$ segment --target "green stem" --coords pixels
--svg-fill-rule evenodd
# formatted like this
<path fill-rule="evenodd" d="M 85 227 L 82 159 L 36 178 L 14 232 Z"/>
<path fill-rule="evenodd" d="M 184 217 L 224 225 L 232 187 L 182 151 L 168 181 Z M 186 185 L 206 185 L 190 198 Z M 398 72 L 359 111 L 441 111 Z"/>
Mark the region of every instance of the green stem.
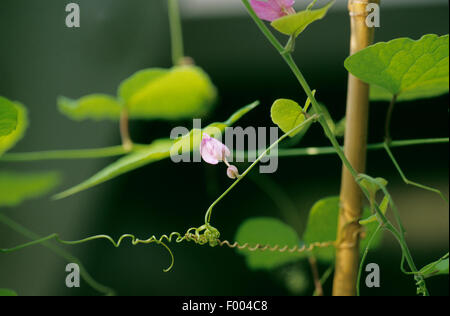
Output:
<path fill-rule="evenodd" d="M 406 241 L 405 236 L 406 231 L 401 222 L 399 211 L 390 194 L 384 186 L 380 183 L 374 179 L 366 175 L 359 175 L 357 181 L 359 184 L 361 179 L 365 179 L 370 182 L 376 184 L 383 192 L 385 196 L 389 199 L 389 203 L 393 212 L 395 218 L 399 226 L 400 232 L 395 228 L 383 213 L 377 203 L 374 203 L 376 213 L 380 219 L 382 226 L 392 233 L 399 243 L 402 250 L 402 254 L 406 260 L 411 270 L 415 275 L 415 279 L 422 292 L 425 296 L 429 295 L 423 276 L 419 274 Z"/>
<path fill-rule="evenodd" d="M 386 142 L 383 145 L 387 153 L 400 175 L 402 179 L 407 185 L 411 185 L 437 194 L 447 203 L 449 203 L 449 201 L 440 190 L 427 186 L 411 181 L 407 178 L 396 159 L 395 158 L 390 148 L 392 146 Z"/>
<path fill-rule="evenodd" d="M 120 156 L 124 155 L 139 149 L 145 148 L 148 145 L 134 144 L 132 151 L 127 150 L 122 146 L 115 146 L 102 148 L 90 149 L 64 150 L 57 150 L 37 152 L 21 153 L 7 153 L 0 157 L 0 161 L 11 162 L 27 162 L 31 161 L 54 160 L 64 160 L 87 159 L 106 158 Z"/>
<path fill-rule="evenodd" d="M 393 111 L 397 100 L 397 95 L 394 95 L 391 101 L 387 112 L 385 124 L 385 139 L 387 142 L 391 142 L 390 127 L 391 124 Z"/>
<path fill-rule="evenodd" d="M 279 149 L 278 153 L 278 157 L 285 157 L 308 156 L 325 155 L 332 154 L 336 154 L 336 151 L 334 147 L 309 147 L 307 148 Z M 420 145 L 437 144 L 449 143 L 449 138 L 435 138 L 431 139 L 422 139 L 406 140 L 392 141 L 388 146 L 392 148 L 399 147 L 404 147 Z M 385 142 L 381 142 L 383 143 L 370 144 L 367 146 L 367 150 L 383 150 L 385 147 Z"/>
<path fill-rule="evenodd" d="M 11 162 L 25 162 L 32 161 L 55 160 L 64 160 L 87 159 L 106 158 L 120 156 L 130 153 L 121 146 L 113 146 L 104 148 L 90 149 L 66 150 L 57 150 L 37 152 L 17 153 L 7 153 L 0 157 L 0 161 Z M 278 157 L 310 156 L 319 155 L 335 154 L 336 152 L 334 147 L 309 147 L 307 148 L 278 149 Z M 440 144 L 449 142 L 449 138 L 435 138 L 431 139 L 424 139 L 406 140 L 392 141 L 389 146 L 390 148 L 432 144 Z M 385 142 L 368 145 L 368 150 L 377 150 L 384 149 Z M 132 152 L 146 147 L 148 145 L 140 144 L 134 144 Z"/>
<path fill-rule="evenodd" d="M 181 22 L 179 6 L 178 0 L 168 0 L 168 4 L 169 18 L 171 38 L 172 56 L 172 61 L 174 66 L 179 65 L 182 60 L 184 56 L 184 50 L 182 29 Z"/>
<path fill-rule="evenodd" d="M 68 252 L 54 244 L 47 242 L 51 239 L 56 237 L 54 235 L 48 236 L 43 238 L 39 236 L 27 229 L 8 217 L 0 213 L 0 221 L 13 230 L 22 235 L 28 238 L 33 240 L 33 241 L 13 249 L 17 250 L 40 243 L 44 246 L 70 263 L 76 263 L 79 265 L 82 278 L 95 290 L 106 295 L 114 295 L 114 291 L 111 289 L 99 283 L 93 279 L 82 264 L 79 259 L 75 257 Z M 12 251 L 7 250 L 5 251 L 1 251 L 6 253 Z"/>

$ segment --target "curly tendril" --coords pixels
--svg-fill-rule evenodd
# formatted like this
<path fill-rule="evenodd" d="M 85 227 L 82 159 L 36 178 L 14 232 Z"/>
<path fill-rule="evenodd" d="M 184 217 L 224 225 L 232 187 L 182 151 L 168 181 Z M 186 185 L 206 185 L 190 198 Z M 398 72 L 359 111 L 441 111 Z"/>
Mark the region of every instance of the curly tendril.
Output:
<path fill-rule="evenodd" d="M 263 251 L 278 252 L 282 253 L 287 252 L 291 253 L 298 252 L 296 253 L 310 252 L 317 248 L 325 248 L 335 246 L 335 241 L 323 242 L 318 242 L 310 244 L 311 245 L 295 246 L 291 247 L 286 245 L 284 246 L 276 245 L 270 246 L 272 245 L 267 245 L 257 244 L 253 246 L 247 243 L 241 244 L 237 242 L 231 243 L 227 240 L 222 241 L 218 240 L 218 245 L 222 247 L 222 246 L 226 246 L 230 248 L 236 248 L 240 250 L 247 250 L 252 252 L 257 251 Z"/>

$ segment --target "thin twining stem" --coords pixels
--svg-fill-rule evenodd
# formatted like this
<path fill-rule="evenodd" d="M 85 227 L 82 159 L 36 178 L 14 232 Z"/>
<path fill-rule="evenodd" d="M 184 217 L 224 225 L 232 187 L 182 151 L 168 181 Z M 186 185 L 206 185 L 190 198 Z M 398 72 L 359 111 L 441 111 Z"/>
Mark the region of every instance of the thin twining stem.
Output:
<path fill-rule="evenodd" d="M 389 142 L 391 141 L 390 128 L 393 113 L 394 109 L 397 99 L 397 95 L 394 95 L 390 102 L 386 117 L 385 126 L 385 139 L 388 143 Z"/>
<path fill-rule="evenodd" d="M 402 170 L 399 164 L 395 158 L 390 148 L 393 148 L 392 143 L 390 129 L 392 118 L 393 113 L 397 100 L 397 95 L 394 95 L 391 100 L 387 111 L 385 125 L 385 142 L 383 143 L 383 147 L 386 151 L 392 162 L 399 173 L 402 179 L 407 185 L 411 185 L 437 194 L 447 203 L 449 203 L 448 199 L 444 195 L 440 190 L 414 182 L 408 179 Z"/>
<path fill-rule="evenodd" d="M 88 272 L 80 260 L 68 252 L 57 245 L 47 242 L 46 237 L 45 240 L 41 242 L 41 245 L 47 248 L 51 251 L 64 259 L 70 263 L 77 263 L 80 268 L 80 274 L 83 280 L 90 286 L 97 291 L 106 295 L 111 296 L 115 294 L 114 290 L 97 282 Z M 42 237 L 34 233 L 29 230 L 5 215 L 0 213 L 0 222 L 12 229 L 14 231 L 24 236 L 29 239 L 34 240 L 42 240 Z"/>
<path fill-rule="evenodd" d="M 310 156 L 327 155 L 336 154 L 335 148 L 331 146 L 327 147 L 315 147 L 299 148 L 283 149 L 279 149 L 277 155 L 279 157 L 287 157 Z M 423 145 L 440 144 L 449 143 L 449 138 L 433 138 L 431 139 L 422 139 L 404 140 L 392 141 L 388 146 L 392 148 L 401 147 L 405 147 Z M 385 142 L 380 143 L 370 144 L 367 146 L 367 150 L 375 151 L 378 150 L 384 150 L 385 146 Z"/>
<path fill-rule="evenodd" d="M 245 178 L 248 173 L 274 148 L 282 141 L 287 137 L 300 129 L 310 123 L 316 121 L 320 119 L 320 115 L 315 114 L 310 117 L 289 131 L 283 135 L 263 152 L 242 174 L 239 178 L 237 178 L 229 188 L 218 198 L 214 201 L 208 209 L 205 215 L 205 224 L 209 224 L 211 220 L 212 209 L 241 181 Z"/>
<path fill-rule="evenodd" d="M 131 234 L 124 234 L 116 241 L 111 237 L 107 235 L 97 235 L 93 236 L 83 239 L 74 241 L 70 241 L 62 240 L 59 235 L 55 233 L 41 238 L 37 238 L 30 242 L 22 244 L 18 246 L 12 248 L 0 249 L 0 253 L 8 253 L 17 251 L 32 246 L 44 243 L 53 240 L 65 245 L 76 245 L 95 240 L 104 239 L 112 243 L 114 247 L 118 248 L 120 246 L 124 239 L 131 239 L 132 245 L 143 244 L 148 244 L 155 243 L 164 247 L 169 253 L 171 257 L 171 263 L 169 267 L 162 271 L 167 272 L 171 270 L 174 264 L 174 257 L 169 247 L 164 242 L 170 242 L 174 240 L 178 243 L 185 241 L 189 241 L 194 240 L 189 234 L 183 235 L 177 232 L 174 232 L 169 235 L 164 235 L 157 237 L 154 235 L 147 239 L 143 240 L 137 238 Z"/>
<path fill-rule="evenodd" d="M 392 146 L 386 142 L 384 144 L 384 148 L 400 175 L 402 179 L 407 185 L 411 185 L 437 194 L 447 203 L 449 203 L 449 201 L 441 191 L 437 189 L 414 182 L 408 179 L 404 173 L 396 159 L 393 154 L 390 148 Z"/>

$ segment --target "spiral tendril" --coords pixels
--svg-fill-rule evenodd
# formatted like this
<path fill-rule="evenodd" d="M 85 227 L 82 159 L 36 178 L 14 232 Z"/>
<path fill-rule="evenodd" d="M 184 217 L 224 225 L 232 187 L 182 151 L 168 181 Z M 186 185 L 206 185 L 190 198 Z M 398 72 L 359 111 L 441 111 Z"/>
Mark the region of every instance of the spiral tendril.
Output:
<path fill-rule="evenodd" d="M 300 246 L 296 245 L 291 247 L 287 245 L 282 246 L 280 245 L 267 245 L 257 244 L 252 246 L 248 243 L 241 244 L 237 242 L 232 243 L 227 240 L 218 240 L 218 245 L 222 247 L 222 246 L 226 246 L 230 248 L 236 248 L 240 250 L 247 250 L 252 252 L 257 251 L 263 251 L 278 252 L 282 253 L 287 252 L 292 253 L 296 252 L 297 253 L 310 252 L 317 248 L 325 248 L 335 246 L 335 241 L 323 242 L 318 242 L 307 245 Z"/>

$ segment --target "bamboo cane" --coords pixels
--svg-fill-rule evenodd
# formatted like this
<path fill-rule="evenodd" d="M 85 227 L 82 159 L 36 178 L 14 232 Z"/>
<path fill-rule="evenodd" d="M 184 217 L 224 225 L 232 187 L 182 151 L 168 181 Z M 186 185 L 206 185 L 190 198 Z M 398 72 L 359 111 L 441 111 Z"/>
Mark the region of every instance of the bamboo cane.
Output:
<path fill-rule="evenodd" d="M 359 243 L 361 227 L 358 223 L 362 212 L 362 193 L 348 169 L 344 165 L 342 175 L 340 199 L 341 203 L 339 215 L 338 234 L 337 239 L 336 268 L 333 286 L 333 296 L 352 296 L 356 294 L 356 284 L 359 261 Z M 344 147 L 346 156 L 354 168 L 361 173 L 365 172 L 369 105 L 369 86 L 350 74 L 349 73 L 346 116 L 347 122 Z M 351 23 L 351 37 L 350 54 L 353 54 L 370 45 L 373 40 L 374 28 L 369 28 L 366 22 L 368 14 L 367 5 L 371 3 L 379 3 L 379 0 L 349 0 L 348 5 Z"/>

